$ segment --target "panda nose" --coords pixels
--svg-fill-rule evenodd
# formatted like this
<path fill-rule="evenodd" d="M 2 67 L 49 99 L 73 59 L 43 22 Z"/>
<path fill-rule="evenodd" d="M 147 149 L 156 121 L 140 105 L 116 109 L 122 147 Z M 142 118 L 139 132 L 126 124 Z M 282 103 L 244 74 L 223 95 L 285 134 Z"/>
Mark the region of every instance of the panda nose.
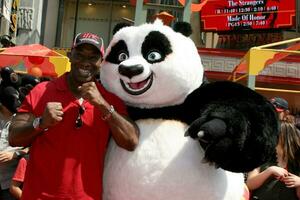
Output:
<path fill-rule="evenodd" d="M 143 73 L 144 70 L 143 65 L 140 64 L 127 66 L 121 64 L 121 66 L 120 64 L 118 70 L 120 74 L 125 76 L 131 79 L 133 77 L 142 73 Z"/>

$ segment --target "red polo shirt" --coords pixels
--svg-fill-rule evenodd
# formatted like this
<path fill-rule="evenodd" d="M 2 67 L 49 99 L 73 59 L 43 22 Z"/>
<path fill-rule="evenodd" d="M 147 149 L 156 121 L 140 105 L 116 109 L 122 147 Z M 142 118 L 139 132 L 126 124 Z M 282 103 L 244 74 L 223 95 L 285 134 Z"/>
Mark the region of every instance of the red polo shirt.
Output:
<path fill-rule="evenodd" d="M 79 103 L 68 88 L 65 74 L 59 78 L 49 82 L 43 82 L 37 85 L 27 96 L 18 112 L 30 112 L 37 116 L 41 116 L 45 108 L 47 102 L 61 102 L 63 107 L 63 120 L 58 124 L 50 128 L 36 138 L 32 144 L 30 151 L 30 156 L 25 177 L 22 200 L 34 200 L 38 199 L 47 200 L 100 200 L 102 197 L 102 180 L 104 157 L 109 137 L 109 126 L 102 120 L 100 111 L 84 99 L 83 106 L 86 110 L 82 116 L 83 125 L 80 129 L 75 127 L 75 123 L 79 110 Z M 108 92 L 99 84 L 97 84 L 98 89 L 107 102 L 114 106 L 118 113 L 122 115 L 127 114 L 124 105 L 120 99 Z"/>

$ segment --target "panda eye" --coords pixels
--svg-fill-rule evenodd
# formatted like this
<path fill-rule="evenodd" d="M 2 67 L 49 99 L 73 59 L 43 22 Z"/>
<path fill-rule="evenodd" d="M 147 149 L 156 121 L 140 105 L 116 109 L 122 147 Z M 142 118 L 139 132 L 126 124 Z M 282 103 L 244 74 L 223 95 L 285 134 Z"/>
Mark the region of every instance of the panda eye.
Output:
<path fill-rule="evenodd" d="M 150 52 L 147 56 L 147 60 L 149 61 L 153 61 L 151 62 L 155 61 L 160 60 L 162 57 L 160 53 L 155 51 Z"/>
<path fill-rule="evenodd" d="M 125 53 L 123 52 L 119 54 L 118 59 L 121 63 L 123 61 L 127 59 L 128 59 L 128 55 Z"/>

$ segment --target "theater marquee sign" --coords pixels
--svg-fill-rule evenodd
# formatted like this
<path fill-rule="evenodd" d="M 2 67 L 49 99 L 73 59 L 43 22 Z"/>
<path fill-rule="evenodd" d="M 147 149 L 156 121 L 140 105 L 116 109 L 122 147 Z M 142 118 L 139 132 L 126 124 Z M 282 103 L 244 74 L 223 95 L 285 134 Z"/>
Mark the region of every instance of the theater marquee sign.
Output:
<path fill-rule="evenodd" d="M 271 29 L 290 28 L 294 26 L 295 22 L 295 0 L 213 0 L 208 2 L 202 9 L 201 14 L 201 20 L 203 31 L 217 31 L 215 32 L 236 30 L 238 31 L 242 30 Z"/>

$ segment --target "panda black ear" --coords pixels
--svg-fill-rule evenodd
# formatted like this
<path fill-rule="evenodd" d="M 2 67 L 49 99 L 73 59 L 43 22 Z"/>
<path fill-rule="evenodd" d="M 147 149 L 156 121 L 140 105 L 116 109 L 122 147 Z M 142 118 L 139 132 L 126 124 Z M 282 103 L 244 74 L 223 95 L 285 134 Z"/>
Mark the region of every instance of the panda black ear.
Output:
<path fill-rule="evenodd" d="M 121 29 L 125 27 L 132 26 L 131 24 L 125 22 L 121 22 L 117 24 L 116 24 L 114 28 L 113 29 L 112 34 L 113 32 L 113 35 Z"/>
<path fill-rule="evenodd" d="M 191 35 L 192 33 L 192 28 L 190 24 L 191 23 L 183 22 L 176 22 L 173 27 L 173 29 L 175 32 L 179 32 L 186 36 L 187 37 Z"/>

